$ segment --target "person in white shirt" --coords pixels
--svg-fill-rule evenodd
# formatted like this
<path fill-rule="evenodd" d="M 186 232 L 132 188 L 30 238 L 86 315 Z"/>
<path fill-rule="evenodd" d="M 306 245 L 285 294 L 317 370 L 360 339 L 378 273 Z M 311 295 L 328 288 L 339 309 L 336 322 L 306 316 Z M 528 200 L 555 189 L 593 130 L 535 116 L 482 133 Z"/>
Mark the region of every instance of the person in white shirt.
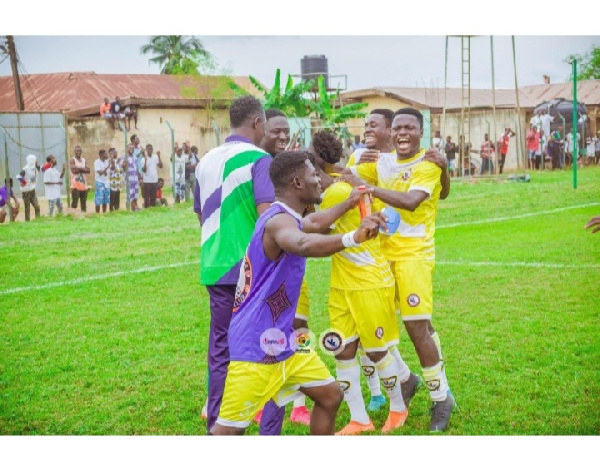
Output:
<path fill-rule="evenodd" d="M 65 168 L 64 164 L 61 173 L 56 168 L 57 160 L 53 155 L 49 155 L 46 160 L 51 166 L 44 171 L 43 181 L 45 188 L 45 195 L 49 202 L 49 216 L 53 216 L 55 206 L 57 207 L 59 215 L 63 213 L 63 206 L 61 200 L 61 186 L 63 182 L 63 178 L 65 173 Z"/>
<path fill-rule="evenodd" d="M 153 146 L 147 143 L 142 164 L 143 187 L 142 189 L 144 201 L 144 208 L 152 207 L 156 205 L 156 195 L 158 187 L 158 168 L 162 168 L 163 166 L 160 156 L 160 150 L 155 155 L 153 152 Z"/>
<path fill-rule="evenodd" d="M 99 158 L 95 160 L 94 164 L 95 182 L 95 209 L 96 213 L 100 213 L 100 206 L 102 206 L 102 212 L 106 213 L 110 200 L 110 183 L 108 175 L 110 167 L 110 163 L 107 156 L 106 150 L 103 149 L 99 151 Z"/>
<path fill-rule="evenodd" d="M 25 209 L 25 221 L 30 221 L 30 206 L 33 205 L 36 219 L 40 216 L 40 208 L 36 193 L 36 189 L 37 173 L 40 169 L 36 156 L 33 154 L 29 154 L 26 158 L 27 163 L 17 178 L 20 182 L 21 188 L 21 192 Z"/>
<path fill-rule="evenodd" d="M 573 134 L 572 132 L 573 128 L 571 127 L 568 131 L 566 138 L 567 143 L 566 150 L 566 166 L 569 166 L 573 161 L 574 147 L 573 138 Z M 581 140 L 581 135 L 578 131 L 577 136 L 577 146 L 578 148 Z"/>
<path fill-rule="evenodd" d="M 547 113 L 546 109 L 542 109 L 541 112 L 541 116 L 540 114 L 539 119 L 541 123 L 541 129 L 543 130 L 543 134 L 547 137 L 551 134 L 551 122 L 552 122 L 556 119 L 559 114 L 557 113 L 552 117 Z"/>
<path fill-rule="evenodd" d="M 189 161 L 188 157 L 183 154 L 183 149 L 180 147 L 176 147 L 175 150 L 176 154 L 174 158 L 174 193 L 175 203 L 179 203 L 185 200 L 185 166 Z"/>

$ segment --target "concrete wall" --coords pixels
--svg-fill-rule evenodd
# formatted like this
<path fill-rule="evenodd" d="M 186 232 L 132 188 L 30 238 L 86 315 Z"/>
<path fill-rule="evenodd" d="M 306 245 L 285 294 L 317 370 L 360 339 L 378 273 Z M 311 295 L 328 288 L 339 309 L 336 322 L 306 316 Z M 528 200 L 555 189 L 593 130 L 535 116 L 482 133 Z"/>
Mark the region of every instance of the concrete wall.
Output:
<path fill-rule="evenodd" d="M 119 155 L 124 155 L 131 135 L 136 134 L 140 139 L 142 145 L 152 144 L 155 152 L 159 149 L 164 166 L 159 171 L 159 176 L 169 180 L 172 137 L 167 121 L 173 129 L 173 140 L 181 145 L 183 141 L 189 140 L 191 145 L 197 145 L 200 157 L 207 151 L 218 145 L 218 139 L 221 143 L 229 133 L 228 121 L 229 117 L 228 110 L 180 109 L 151 109 L 143 108 L 138 111 L 138 130 L 131 121 L 131 131 L 127 132 L 112 129 L 109 122 L 99 117 L 92 117 L 69 120 L 67 124 L 68 152 L 69 158 L 73 156 L 74 147 L 79 144 L 82 148 L 83 156 L 90 164 L 97 158 L 100 149 L 107 150 L 111 147 L 115 147 Z M 217 126 L 218 132 L 211 124 L 211 117 Z M 93 175 L 87 180 L 93 183 Z"/>

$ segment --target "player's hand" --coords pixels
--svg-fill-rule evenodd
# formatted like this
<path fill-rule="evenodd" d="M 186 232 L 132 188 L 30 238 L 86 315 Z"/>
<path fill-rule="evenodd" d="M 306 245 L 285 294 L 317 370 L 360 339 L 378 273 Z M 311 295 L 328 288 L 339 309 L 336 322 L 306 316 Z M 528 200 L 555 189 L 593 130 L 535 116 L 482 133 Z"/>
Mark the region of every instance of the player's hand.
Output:
<path fill-rule="evenodd" d="M 355 187 L 366 185 L 364 181 L 358 177 L 352 174 L 345 174 L 339 177 L 338 177 L 336 181 L 341 181 L 346 182 L 352 186 Z"/>
<path fill-rule="evenodd" d="M 369 163 L 377 162 L 379 158 L 380 152 L 379 150 L 373 149 L 366 149 L 365 151 L 361 153 L 359 160 L 356 161 L 356 164 Z"/>
<path fill-rule="evenodd" d="M 591 228 L 593 228 L 591 232 L 591 233 L 595 233 L 599 231 L 600 231 L 600 216 L 596 216 L 598 217 L 594 217 L 587 222 L 585 226 L 586 229 Z"/>
<path fill-rule="evenodd" d="M 354 235 L 354 240 L 359 243 L 372 239 L 377 237 L 380 228 L 385 231 L 388 231 L 386 223 L 387 217 L 381 212 L 376 212 L 364 218 L 361 222 L 360 227 L 356 231 Z"/>
<path fill-rule="evenodd" d="M 349 202 L 353 208 L 359 204 L 361 197 L 364 193 L 365 192 L 359 192 L 357 187 L 354 187 L 348 197 L 346 202 Z M 367 190 L 368 194 L 372 192 L 372 187 Z M 360 185 L 363 186 L 364 184 Z"/>
<path fill-rule="evenodd" d="M 438 148 L 431 148 L 426 151 L 424 159 L 426 161 L 433 163 L 443 170 L 447 170 L 447 159 L 441 153 Z"/>

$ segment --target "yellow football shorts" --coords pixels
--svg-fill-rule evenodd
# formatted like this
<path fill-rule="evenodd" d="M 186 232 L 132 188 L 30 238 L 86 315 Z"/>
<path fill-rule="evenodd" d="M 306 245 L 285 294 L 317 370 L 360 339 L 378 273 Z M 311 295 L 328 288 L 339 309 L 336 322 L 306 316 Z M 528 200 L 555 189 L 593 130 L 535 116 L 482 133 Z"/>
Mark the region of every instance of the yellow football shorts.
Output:
<path fill-rule="evenodd" d="M 431 320 L 433 309 L 433 288 L 432 281 L 435 264 L 433 261 L 402 261 L 400 262 L 390 262 L 390 267 L 395 278 L 396 286 L 395 306 L 400 312 L 403 321 L 420 320 Z"/>
<path fill-rule="evenodd" d="M 220 412 L 216 422 L 222 426 L 244 428 L 249 425 L 258 411 L 272 398 L 279 406 L 283 406 L 289 402 L 302 395 L 298 390 L 303 387 L 307 388 L 327 385 L 336 381 L 315 351 L 311 350 L 307 353 L 297 353 L 286 360 L 275 364 L 264 364 L 252 362 L 231 361 L 229 365 Z"/>
<path fill-rule="evenodd" d="M 394 305 L 395 286 L 363 290 L 342 290 L 331 287 L 329 295 L 329 315 L 331 328 L 341 332 L 344 342 L 348 343 L 360 339 L 361 346 L 367 351 L 381 351 L 398 344 L 399 334 Z"/>
<path fill-rule="evenodd" d="M 295 315 L 295 318 L 303 320 L 308 322 L 309 318 L 309 300 L 308 287 L 306 279 L 303 279 L 301 286 L 300 293 Z"/>

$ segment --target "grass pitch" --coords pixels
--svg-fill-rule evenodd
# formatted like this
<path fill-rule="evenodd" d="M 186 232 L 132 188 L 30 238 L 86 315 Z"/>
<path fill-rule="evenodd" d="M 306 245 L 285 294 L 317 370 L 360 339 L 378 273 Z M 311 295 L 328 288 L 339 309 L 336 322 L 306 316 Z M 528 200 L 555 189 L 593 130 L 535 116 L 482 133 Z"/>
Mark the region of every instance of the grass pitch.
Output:
<path fill-rule="evenodd" d="M 199 413 L 205 399 L 206 353 L 208 338 L 208 295 L 199 284 L 200 229 L 189 204 L 137 213 L 90 214 L 85 218 L 62 217 L 0 226 L 0 433 L 4 435 L 202 435 L 206 431 Z M 433 323 L 441 337 L 449 384 L 461 409 L 452 416 L 448 435 L 599 435 L 600 415 L 598 369 L 600 350 L 597 327 L 600 315 L 600 233 L 592 235 L 582 227 L 591 216 L 600 215 L 600 168 L 592 167 L 579 172 L 579 189 L 573 190 L 570 172 L 534 173 L 530 184 L 483 180 L 474 183 L 454 181 L 451 196 L 440 204 L 437 222 L 437 259 L 434 280 L 435 306 Z M 328 327 L 327 300 L 330 260 L 308 260 L 308 270 L 311 304 L 311 330 L 317 335 Z M 429 397 L 423 390 L 412 400 L 410 417 L 397 435 L 428 435 Z M 401 333 L 400 351 L 412 370 L 419 373 L 417 359 L 405 332 Z M 307 435 L 308 427 L 290 424 L 287 415 L 283 434 Z M 335 426 L 340 429 L 350 419 L 347 407 L 343 403 Z M 372 417 L 377 429 L 384 424 L 388 406 Z M 331 370 L 335 370 L 332 357 L 322 356 Z M 370 398 L 363 380 L 366 401 Z M 247 433 L 256 434 L 255 425 Z"/>

